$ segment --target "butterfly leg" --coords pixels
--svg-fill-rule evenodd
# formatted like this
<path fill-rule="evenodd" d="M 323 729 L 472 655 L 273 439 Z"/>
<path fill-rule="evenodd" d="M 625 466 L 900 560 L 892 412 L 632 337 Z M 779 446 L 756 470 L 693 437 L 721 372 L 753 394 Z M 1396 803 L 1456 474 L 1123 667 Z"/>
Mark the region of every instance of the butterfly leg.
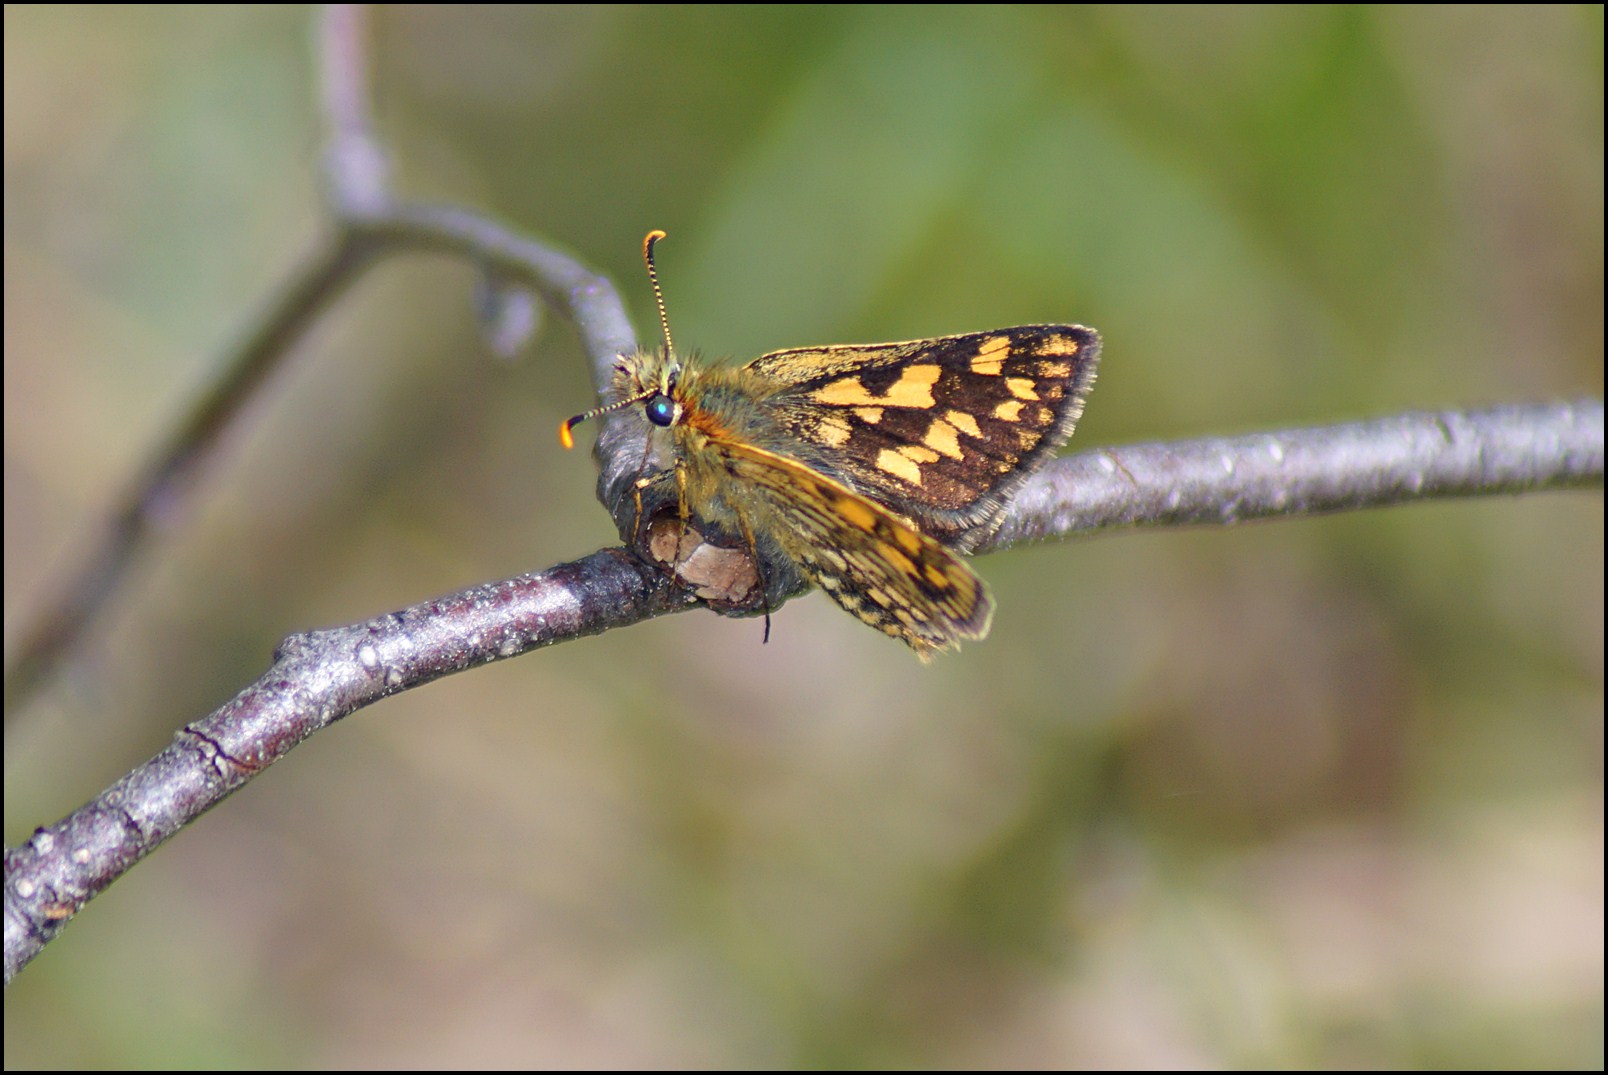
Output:
<path fill-rule="evenodd" d="M 740 529 L 747 544 L 758 579 L 763 608 L 764 622 L 762 644 L 768 643 L 771 624 L 769 598 L 769 582 L 764 563 L 759 554 L 751 525 L 745 512 L 734 506 Z"/>

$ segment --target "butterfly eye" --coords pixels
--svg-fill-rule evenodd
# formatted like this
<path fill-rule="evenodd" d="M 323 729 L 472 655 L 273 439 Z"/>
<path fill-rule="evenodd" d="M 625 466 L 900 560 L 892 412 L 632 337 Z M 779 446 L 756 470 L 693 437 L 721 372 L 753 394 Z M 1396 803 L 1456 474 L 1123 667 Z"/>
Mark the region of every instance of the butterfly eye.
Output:
<path fill-rule="evenodd" d="M 673 400 L 662 392 L 652 397 L 647 403 L 645 408 L 648 419 L 654 424 L 661 427 L 668 427 L 674 422 L 676 415 L 676 406 Z"/>

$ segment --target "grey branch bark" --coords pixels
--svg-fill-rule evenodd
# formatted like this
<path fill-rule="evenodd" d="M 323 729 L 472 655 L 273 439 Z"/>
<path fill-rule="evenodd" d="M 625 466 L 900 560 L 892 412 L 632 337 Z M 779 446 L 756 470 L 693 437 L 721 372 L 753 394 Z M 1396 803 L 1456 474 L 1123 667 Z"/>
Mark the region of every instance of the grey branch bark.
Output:
<path fill-rule="evenodd" d="M 459 671 L 689 606 L 689 601 L 641 561 L 620 550 L 607 550 L 543 572 L 477 587 L 346 627 L 289 636 L 278 646 L 268 672 L 210 715 L 181 727 L 172 744 L 63 820 L 35 831 L 27 843 L 5 850 L 5 979 L 6 983 L 58 934 L 76 912 L 151 851 L 317 731 L 379 699 Z"/>

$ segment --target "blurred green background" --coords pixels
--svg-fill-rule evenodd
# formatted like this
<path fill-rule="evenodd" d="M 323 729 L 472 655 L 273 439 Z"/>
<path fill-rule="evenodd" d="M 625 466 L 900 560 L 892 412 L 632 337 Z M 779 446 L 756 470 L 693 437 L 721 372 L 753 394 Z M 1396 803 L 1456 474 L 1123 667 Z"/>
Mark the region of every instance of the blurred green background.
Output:
<path fill-rule="evenodd" d="M 925 667 L 815 594 L 786 606 L 762 647 L 759 623 L 690 612 L 463 674 L 367 710 L 298 750 L 97 899 L 6 994 L 7 1067 L 369 1066 L 1598 1067 L 1603 1063 L 1603 503 L 1590 493 L 1446 503 L 1225 530 L 1136 533 L 1006 552 L 977 562 L 998 598 L 993 637 Z M 1603 30 L 1601 9 L 452 8 L 375 11 L 376 110 L 406 194 L 469 206 L 558 241 L 613 276 L 651 335 L 638 243 L 653 226 L 678 343 L 718 355 L 1076 319 L 1105 333 L 1103 372 L 1073 447 L 1277 428 L 1436 408 L 1603 392 Z M 277 639 L 573 558 L 613 540 L 587 453 L 558 450 L 555 424 L 595 398 L 572 332 L 552 320 L 521 365 L 490 360 L 476 324 L 470 267 L 413 255 L 379 266 L 304 341 L 93 635 L 91 652 L 24 714 L 6 745 L 6 842 L 69 812 L 262 672 Z M 321 233 L 312 14 L 304 9 L 7 8 L 5 15 L 5 613 L 8 644 L 102 511 Z"/>

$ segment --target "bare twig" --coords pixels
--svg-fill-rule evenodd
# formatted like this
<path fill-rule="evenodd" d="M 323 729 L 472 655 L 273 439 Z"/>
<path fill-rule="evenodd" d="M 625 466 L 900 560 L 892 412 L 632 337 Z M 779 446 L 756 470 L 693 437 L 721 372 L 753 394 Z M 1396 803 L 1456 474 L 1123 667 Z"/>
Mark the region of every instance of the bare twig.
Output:
<path fill-rule="evenodd" d="M 277 648 L 272 666 L 260 679 L 210 715 L 183 728 L 173 744 L 79 810 L 7 853 L 6 980 L 30 960 L 79 908 L 150 851 L 318 730 L 379 699 L 475 666 L 692 607 L 693 600 L 645 562 L 621 550 L 606 550 L 542 573 L 478 587 L 347 627 L 291 636 Z M 1601 485 L 1603 470 L 1603 410 L 1600 401 L 1573 404 L 1434 413 L 1273 434 L 1105 449 L 1061 459 L 1022 490 L 991 550 L 1043 537 L 1140 525 L 1229 524 L 1257 517 L 1302 515 L 1450 496 Z"/>
<path fill-rule="evenodd" d="M 1313 515 L 1441 498 L 1602 486 L 1604 473 L 1604 416 L 1602 400 L 1585 399 L 1563 404 L 1510 405 L 1475 411 L 1414 412 L 1377 420 L 1225 438 L 1132 446 L 1057 459 L 1019 489 L 1005 523 L 982 550 L 995 550 L 1026 541 L 1133 526 L 1222 525 L 1259 518 Z"/>

